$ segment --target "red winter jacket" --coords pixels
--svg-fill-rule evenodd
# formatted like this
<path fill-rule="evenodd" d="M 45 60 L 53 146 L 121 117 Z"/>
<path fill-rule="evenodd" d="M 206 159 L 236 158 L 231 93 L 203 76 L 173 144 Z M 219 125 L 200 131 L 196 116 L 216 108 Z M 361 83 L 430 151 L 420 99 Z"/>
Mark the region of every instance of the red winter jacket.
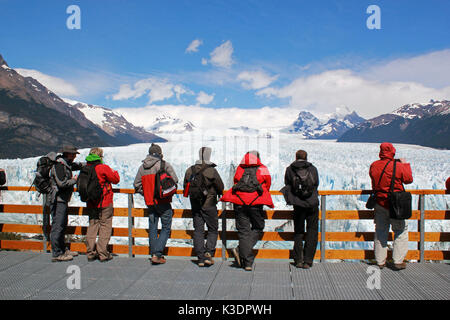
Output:
<path fill-rule="evenodd" d="M 387 209 L 389 209 L 389 203 L 387 197 L 387 193 L 390 189 L 391 180 L 393 174 L 394 158 L 396 150 L 391 143 L 382 143 L 380 146 L 380 151 L 379 155 L 380 159 L 372 163 L 370 167 L 369 173 L 372 183 L 372 190 L 378 191 L 376 197 L 377 203 Z M 396 171 L 394 183 L 394 191 L 403 191 L 403 184 L 409 184 L 413 182 L 412 171 L 409 163 L 402 163 L 397 160 L 396 167 Z M 378 184 L 383 169 L 390 159 L 391 163 L 386 168 L 379 185 Z"/>
<path fill-rule="evenodd" d="M 251 153 L 247 153 L 242 160 L 239 166 L 236 171 L 234 178 L 234 182 L 235 184 L 239 181 L 242 176 L 244 172 L 244 168 L 254 166 L 260 166 L 259 167 L 256 173 L 257 180 L 262 184 L 263 194 L 259 197 L 257 192 L 249 193 L 241 192 L 236 190 L 236 194 L 233 194 L 232 189 L 229 189 L 223 196 L 219 201 L 227 202 L 231 202 L 235 204 L 242 205 L 249 205 L 256 197 L 256 199 L 252 204 L 252 206 L 259 205 L 266 205 L 273 209 L 274 205 L 269 191 L 271 184 L 271 178 L 267 167 L 262 164 L 259 158 L 255 155 Z M 245 202 L 244 204 L 242 200 Z"/>
<path fill-rule="evenodd" d="M 108 165 L 104 164 L 98 164 L 95 168 L 100 185 L 103 186 L 103 195 L 102 200 L 94 201 L 87 201 L 87 208 L 97 208 L 108 207 L 109 205 L 113 205 L 113 193 L 111 184 L 116 184 L 120 182 L 120 178 L 118 172 L 111 169 Z M 87 165 L 91 165 L 93 164 L 88 162 Z"/>

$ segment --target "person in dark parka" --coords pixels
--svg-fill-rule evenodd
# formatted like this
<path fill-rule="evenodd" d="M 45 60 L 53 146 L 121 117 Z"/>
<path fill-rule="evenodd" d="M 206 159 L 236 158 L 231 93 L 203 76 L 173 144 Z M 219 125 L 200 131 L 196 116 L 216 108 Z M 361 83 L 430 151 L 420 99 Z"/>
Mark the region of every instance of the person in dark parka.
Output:
<path fill-rule="evenodd" d="M 198 257 L 198 265 L 201 267 L 205 265 L 210 265 L 214 264 L 213 258 L 215 251 L 218 235 L 218 224 L 217 197 L 222 195 L 224 188 L 223 182 L 219 174 L 215 168 L 217 166 L 210 161 L 212 149 L 207 147 L 202 147 L 199 151 L 199 158 L 194 165 L 188 168 L 185 174 L 184 185 L 185 190 L 194 177 L 200 179 L 204 193 L 198 197 L 191 195 L 189 196 L 191 204 L 193 218 L 194 230 L 193 240 L 194 242 L 194 249 Z M 207 225 L 208 231 L 207 240 L 205 245 L 205 224 Z"/>
<path fill-rule="evenodd" d="M 299 149 L 296 153 L 296 160 L 290 166 L 286 168 L 285 175 L 285 187 L 281 190 L 288 205 L 294 205 L 294 263 L 296 267 L 307 269 L 312 267 L 317 245 L 318 231 L 318 219 L 319 207 L 318 190 L 319 180 L 317 168 L 307 161 L 307 152 Z M 310 176 L 311 188 L 310 196 L 305 198 L 300 196 L 293 191 L 294 179 L 296 173 L 303 169 L 307 170 Z M 305 233 L 305 220 L 306 222 L 306 236 Z M 303 241 L 305 241 L 305 245 L 303 247 Z"/>

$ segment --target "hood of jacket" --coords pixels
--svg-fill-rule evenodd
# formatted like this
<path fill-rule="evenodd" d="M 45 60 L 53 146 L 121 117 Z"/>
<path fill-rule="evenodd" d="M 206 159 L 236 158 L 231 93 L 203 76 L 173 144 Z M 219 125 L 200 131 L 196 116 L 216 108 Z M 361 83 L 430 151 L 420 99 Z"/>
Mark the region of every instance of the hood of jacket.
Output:
<path fill-rule="evenodd" d="M 143 168 L 145 169 L 149 169 L 155 165 L 158 162 L 162 160 L 163 159 L 159 157 L 154 154 L 150 155 L 146 155 L 148 156 L 143 160 L 142 159 L 143 164 Z"/>
<path fill-rule="evenodd" d="M 261 166 L 262 164 L 259 157 L 256 154 L 256 152 L 248 152 L 250 153 L 246 153 L 242 160 L 240 164 L 241 167 L 248 167 L 257 166 Z"/>
<path fill-rule="evenodd" d="M 211 165 L 214 164 L 210 161 L 211 157 L 212 149 L 208 147 L 201 147 L 199 151 L 199 160 L 196 161 L 195 164 L 206 164 Z"/>
<path fill-rule="evenodd" d="M 386 159 L 393 160 L 395 155 L 396 150 L 392 144 L 390 143 L 385 142 L 383 143 L 382 144 L 381 142 L 379 155 L 380 159 Z"/>
<path fill-rule="evenodd" d="M 296 160 L 289 166 L 294 170 L 300 169 L 302 168 L 306 168 L 312 166 L 312 164 L 305 160 Z"/>
<path fill-rule="evenodd" d="M 95 154 L 90 154 L 84 159 L 88 162 L 92 162 L 99 161 L 101 164 L 102 162 L 102 158 L 99 156 Z"/>

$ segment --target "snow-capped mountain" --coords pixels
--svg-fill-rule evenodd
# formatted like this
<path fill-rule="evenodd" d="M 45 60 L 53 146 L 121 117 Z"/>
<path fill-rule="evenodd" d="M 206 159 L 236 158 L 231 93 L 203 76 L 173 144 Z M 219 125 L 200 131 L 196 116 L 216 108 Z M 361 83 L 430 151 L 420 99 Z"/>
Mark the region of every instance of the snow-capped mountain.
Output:
<path fill-rule="evenodd" d="M 65 98 L 63 100 L 76 109 L 83 113 L 85 117 L 107 133 L 112 136 L 127 144 L 146 142 L 164 142 L 166 140 L 152 133 L 145 130 L 144 128 L 135 126 L 129 122 L 120 114 L 110 109 L 100 106 L 88 104 Z"/>
<path fill-rule="evenodd" d="M 151 132 L 158 134 L 174 134 L 190 132 L 195 131 L 196 127 L 192 122 L 183 120 L 184 119 L 176 118 L 166 115 L 161 115 L 156 117 L 152 125 L 148 126 L 146 129 Z"/>
<path fill-rule="evenodd" d="M 450 139 L 448 139 L 450 132 L 450 101 L 445 100 L 441 101 L 430 100 L 427 104 L 414 103 L 405 105 L 397 109 L 390 113 L 384 114 L 368 120 L 348 131 L 337 141 L 342 142 L 380 142 L 387 141 L 401 143 L 415 144 L 438 148 L 445 148 L 450 149 Z"/>
<path fill-rule="evenodd" d="M 352 112 L 347 108 L 342 109 L 338 108 L 334 113 L 323 115 L 319 117 L 307 111 L 301 111 L 296 119 L 291 125 L 286 128 L 282 129 L 282 132 L 299 134 L 306 139 L 336 139 L 342 135 L 342 134 L 365 120 L 355 112 Z"/>

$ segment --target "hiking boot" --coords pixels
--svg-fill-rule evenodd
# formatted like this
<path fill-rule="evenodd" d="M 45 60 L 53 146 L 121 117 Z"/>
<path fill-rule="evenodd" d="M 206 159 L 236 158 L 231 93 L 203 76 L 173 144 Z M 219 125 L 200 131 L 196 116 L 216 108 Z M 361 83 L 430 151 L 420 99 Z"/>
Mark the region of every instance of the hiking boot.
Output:
<path fill-rule="evenodd" d="M 294 260 L 294 266 L 297 268 L 302 268 L 303 264 L 303 262 L 299 261 L 300 262 L 295 262 Z"/>
<path fill-rule="evenodd" d="M 305 269 L 309 269 L 313 266 L 308 263 L 303 263 L 302 268 Z"/>
<path fill-rule="evenodd" d="M 58 255 L 60 256 L 54 257 L 52 258 L 52 262 L 62 262 L 69 261 L 73 260 L 73 256 L 69 255 L 64 253 L 65 254 Z"/>
<path fill-rule="evenodd" d="M 405 262 L 398 264 L 394 264 L 393 267 L 393 269 L 397 271 L 401 270 L 406 269 L 406 263 Z"/>
<path fill-rule="evenodd" d="M 240 257 L 239 255 L 239 251 L 237 247 L 236 247 L 232 249 L 231 250 L 233 255 L 235 259 L 236 264 L 240 267 L 242 266 L 241 263 Z"/>
<path fill-rule="evenodd" d="M 99 262 L 105 262 L 109 261 L 113 259 L 113 256 L 110 254 L 107 258 L 102 259 L 98 259 L 101 261 Z"/>
<path fill-rule="evenodd" d="M 71 255 L 69 256 L 75 257 L 79 255 L 79 253 L 75 251 L 71 251 L 68 249 L 66 249 L 65 254 L 67 255 Z"/>
<path fill-rule="evenodd" d="M 153 256 L 151 259 L 152 264 L 156 265 L 157 264 L 162 264 L 166 263 L 166 259 L 162 256 L 161 257 Z"/>
<path fill-rule="evenodd" d="M 87 258 L 88 262 L 92 262 L 96 260 L 97 258 L 98 260 L 98 255 L 90 255 L 92 256 L 87 256 Z"/>
<path fill-rule="evenodd" d="M 205 253 L 205 257 L 206 259 L 204 261 L 205 264 L 209 265 L 209 266 L 214 264 L 215 263 L 210 253 Z"/>

